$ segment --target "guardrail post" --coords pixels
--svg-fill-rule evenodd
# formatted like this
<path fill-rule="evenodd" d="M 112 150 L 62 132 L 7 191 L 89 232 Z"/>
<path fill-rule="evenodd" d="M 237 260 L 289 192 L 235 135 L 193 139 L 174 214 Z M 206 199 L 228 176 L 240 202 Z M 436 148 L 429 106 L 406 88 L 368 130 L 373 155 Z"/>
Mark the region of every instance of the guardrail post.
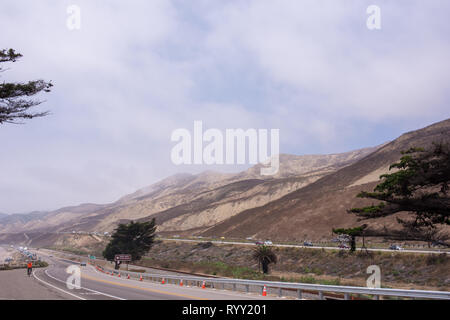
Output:
<path fill-rule="evenodd" d="M 319 291 L 319 300 L 323 300 L 323 292 L 321 291 Z"/>
<path fill-rule="evenodd" d="M 300 289 L 298 289 L 297 292 L 298 299 L 302 299 L 302 290 Z"/>
<path fill-rule="evenodd" d="M 380 296 L 379 295 L 375 295 L 374 298 L 374 300 L 379 300 L 380 298 Z"/>
<path fill-rule="evenodd" d="M 279 291 L 278 294 L 279 297 L 282 297 L 282 288 L 280 287 L 278 291 Z"/>
<path fill-rule="evenodd" d="M 345 293 L 344 295 L 344 299 L 347 300 L 349 300 L 350 299 L 349 294 L 350 293 Z"/>
<path fill-rule="evenodd" d="M 247 283 L 246 288 L 246 293 L 249 293 L 249 286 Z"/>
<path fill-rule="evenodd" d="M 236 291 L 236 285 L 237 284 L 233 283 L 233 291 Z"/>

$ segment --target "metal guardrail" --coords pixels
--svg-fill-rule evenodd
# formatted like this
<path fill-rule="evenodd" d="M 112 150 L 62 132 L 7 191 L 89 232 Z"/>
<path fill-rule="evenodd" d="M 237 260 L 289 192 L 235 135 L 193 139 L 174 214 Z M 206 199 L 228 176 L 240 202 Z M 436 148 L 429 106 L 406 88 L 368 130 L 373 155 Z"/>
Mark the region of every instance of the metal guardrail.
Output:
<path fill-rule="evenodd" d="M 344 294 L 344 299 L 349 301 L 351 294 L 359 294 L 373 296 L 374 299 L 378 300 L 380 296 L 400 297 L 426 299 L 441 299 L 450 300 L 450 292 L 444 291 L 409 290 L 399 289 L 375 288 L 345 286 L 312 284 L 281 282 L 252 280 L 221 278 L 213 278 L 183 275 L 149 274 L 124 271 L 111 270 L 95 265 L 98 270 L 118 276 L 119 272 L 124 277 L 130 274 L 130 278 L 142 279 L 159 282 L 163 279 L 168 283 L 178 284 L 182 281 L 187 284 L 189 282 L 199 285 L 204 282 L 215 289 L 219 283 L 223 289 L 225 284 L 231 285 L 235 292 L 238 285 L 244 286 L 246 292 L 249 292 L 251 286 L 258 287 L 262 290 L 265 285 L 268 288 L 277 288 L 280 296 L 282 295 L 282 290 L 297 290 L 297 298 L 301 299 L 304 291 L 311 291 L 316 292 L 321 300 L 324 299 L 324 293 L 339 293 Z"/>

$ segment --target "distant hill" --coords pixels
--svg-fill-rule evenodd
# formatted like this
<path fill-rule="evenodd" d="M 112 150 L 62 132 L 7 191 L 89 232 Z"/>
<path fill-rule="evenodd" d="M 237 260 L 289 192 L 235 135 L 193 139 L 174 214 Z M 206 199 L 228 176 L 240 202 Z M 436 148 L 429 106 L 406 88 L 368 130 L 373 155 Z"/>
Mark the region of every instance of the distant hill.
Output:
<path fill-rule="evenodd" d="M 290 240 L 330 238 L 332 227 L 345 227 L 354 226 L 357 222 L 355 216 L 347 213 L 347 209 L 354 207 L 372 204 L 372 200 L 355 198 L 361 190 L 372 191 L 377 183 L 381 174 L 388 172 L 389 165 L 401 158 L 401 151 L 414 146 L 419 147 L 429 147 L 434 141 L 450 143 L 450 119 L 449 119 L 416 131 L 408 132 L 365 157 L 352 164 L 327 175 L 310 184 L 265 205 L 244 211 L 216 225 L 201 233 L 203 235 L 219 235 L 233 237 L 253 236 L 259 238 L 267 238 L 283 240 Z M 393 225 L 393 217 L 374 220 L 368 220 L 370 226 Z"/>
<path fill-rule="evenodd" d="M 208 171 L 196 175 L 188 174 L 177 174 L 119 199 L 114 203 L 102 205 L 88 204 L 63 208 L 49 212 L 39 212 L 23 215 L 11 215 L 5 220 L 0 221 L 0 232 L 46 232 L 79 230 L 84 231 L 111 231 L 120 223 L 132 220 L 147 220 L 155 217 L 159 225 L 158 230 L 162 232 L 198 230 L 204 230 L 248 209 L 264 205 L 306 185 L 326 175 L 352 163 L 376 150 L 374 147 L 339 154 L 325 155 L 310 155 L 298 156 L 284 154 L 280 155 L 280 170 L 276 176 L 263 176 L 259 174 L 260 164 L 234 175 Z"/>
<path fill-rule="evenodd" d="M 380 146 L 331 155 L 280 155 L 280 169 L 276 176 L 260 176 L 259 164 L 237 174 L 227 174 L 209 171 L 198 174 L 177 174 L 127 195 L 110 204 L 85 204 L 63 208 L 54 211 L 0 216 L 0 233 L 19 233 L 19 238 L 44 232 L 97 231 L 113 231 L 118 224 L 133 220 L 144 221 L 156 218 L 159 234 L 201 235 L 210 236 L 269 238 L 275 240 L 330 239 L 332 227 L 354 226 L 357 222 L 355 217 L 345 211 L 352 207 L 371 204 L 371 200 L 355 198 L 361 190 L 371 191 L 378 181 L 381 174 L 388 172 L 389 165 L 401 158 L 401 151 L 413 146 L 426 147 L 435 141 L 450 142 L 450 119 L 419 130 L 406 133 L 393 141 Z M 392 217 L 369 222 L 377 226 L 394 224 Z"/>

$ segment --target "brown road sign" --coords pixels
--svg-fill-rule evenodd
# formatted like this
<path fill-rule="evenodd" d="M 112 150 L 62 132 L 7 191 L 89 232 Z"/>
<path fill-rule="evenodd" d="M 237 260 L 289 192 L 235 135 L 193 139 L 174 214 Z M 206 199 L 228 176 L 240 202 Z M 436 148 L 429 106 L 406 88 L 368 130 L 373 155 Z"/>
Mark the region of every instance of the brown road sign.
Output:
<path fill-rule="evenodd" d="M 116 254 L 114 260 L 117 261 L 131 261 L 131 255 L 129 254 Z"/>

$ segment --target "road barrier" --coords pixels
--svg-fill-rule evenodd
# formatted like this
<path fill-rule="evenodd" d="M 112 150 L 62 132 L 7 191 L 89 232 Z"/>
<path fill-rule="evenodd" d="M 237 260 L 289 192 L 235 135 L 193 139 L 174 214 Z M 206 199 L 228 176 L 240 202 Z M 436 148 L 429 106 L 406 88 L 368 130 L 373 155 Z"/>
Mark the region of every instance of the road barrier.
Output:
<path fill-rule="evenodd" d="M 267 295 L 267 288 L 276 289 L 281 297 L 284 290 L 297 291 L 297 299 L 303 299 L 303 293 L 312 293 L 318 296 L 321 300 L 330 298 L 347 300 L 354 299 L 353 295 L 363 295 L 376 300 L 380 299 L 380 297 L 398 297 L 416 299 L 441 299 L 450 300 L 450 292 L 446 291 L 405 290 L 403 289 L 377 288 L 346 286 L 297 283 L 238 279 L 222 278 L 213 278 L 183 275 L 153 274 L 146 274 L 129 272 L 130 276 L 141 281 L 145 280 L 162 283 L 166 282 L 174 284 L 182 285 L 184 280 L 186 285 L 197 286 L 203 288 L 207 287 L 224 289 L 225 285 L 231 286 L 233 291 L 237 291 L 238 287 L 243 288 L 245 292 L 250 292 L 250 287 L 255 287 L 259 288 L 263 294 L 265 287 Z M 110 272 L 113 275 L 119 272 L 114 270 Z M 104 268 L 100 266 L 97 267 L 104 272 Z"/>

